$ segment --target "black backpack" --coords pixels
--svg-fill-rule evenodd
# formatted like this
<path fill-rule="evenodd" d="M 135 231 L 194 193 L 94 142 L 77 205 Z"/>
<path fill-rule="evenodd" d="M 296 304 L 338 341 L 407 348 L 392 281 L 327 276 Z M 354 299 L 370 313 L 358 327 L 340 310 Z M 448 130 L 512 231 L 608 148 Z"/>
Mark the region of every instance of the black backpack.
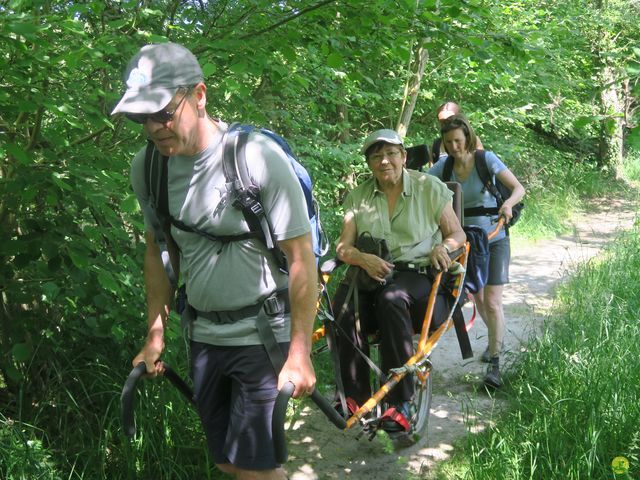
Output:
<path fill-rule="evenodd" d="M 489 191 L 497 201 L 497 207 L 476 207 L 464 209 L 464 213 L 465 217 L 470 216 L 497 215 L 500 208 L 506 199 L 511 196 L 512 191 L 499 180 L 492 175 L 489 171 L 486 160 L 486 154 L 485 150 L 477 149 L 474 154 L 475 162 L 475 167 L 481 180 L 484 185 L 484 189 Z M 444 181 L 450 181 L 453 172 L 454 160 L 452 156 L 448 156 L 444 165 L 442 179 Z M 520 217 L 524 204 L 522 201 L 512 207 L 512 218 L 507 228 L 516 224 Z"/>
<path fill-rule="evenodd" d="M 440 153 L 442 142 L 442 138 L 437 138 L 433 143 L 431 149 L 431 165 L 435 164 L 439 159 L 440 157 Z"/>
<path fill-rule="evenodd" d="M 255 130 L 269 137 L 281 147 L 290 161 L 303 190 L 307 206 L 307 211 L 312 228 L 313 249 L 317 259 L 328 251 L 328 241 L 321 226 L 318 205 L 312 193 L 312 184 L 309 174 L 296 158 L 287 142 L 277 134 L 269 130 L 248 125 L 232 124 L 223 137 L 223 166 L 226 182 L 234 188 L 233 205 L 241 210 L 250 228 L 250 232 L 236 235 L 215 235 L 186 224 L 170 215 L 168 204 L 168 157 L 159 154 L 152 141 L 148 141 L 145 156 L 145 179 L 151 205 L 157 218 L 152 220 L 156 240 L 161 250 L 164 265 L 172 285 L 176 286 L 177 278 L 169 260 L 167 245 L 171 244 L 170 227 L 172 225 L 181 230 L 197 234 L 214 241 L 225 243 L 255 238 L 262 240 L 270 252 L 274 255 L 281 270 L 287 272 L 286 259 L 277 245 L 260 200 L 260 189 L 251 182 L 246 162 L 245 149 L 250 133 Z"/>
<path fill-rule="evenodd" d="M 436 139 L 433 143 L 431 149 L 425 144 L 421 144 L 406 148 L 407 155 L 406 164 L 406 168 L 419 171 L 423 171 L 425 164 L 428 168 L 438 161 L 440 152 L 441 139 Z"/>
<path fill-rule="evenodd" d="M 476 293 L 486 285 L 489 274 L 489 261 L 490 257 L 489 244 L 487 234 L 482 227 L 475 225 L 463 226 L 470 248 L 470 252 L 467 259 L 466 272 L 464 283 L 467 290 L 472 293 Z"/>

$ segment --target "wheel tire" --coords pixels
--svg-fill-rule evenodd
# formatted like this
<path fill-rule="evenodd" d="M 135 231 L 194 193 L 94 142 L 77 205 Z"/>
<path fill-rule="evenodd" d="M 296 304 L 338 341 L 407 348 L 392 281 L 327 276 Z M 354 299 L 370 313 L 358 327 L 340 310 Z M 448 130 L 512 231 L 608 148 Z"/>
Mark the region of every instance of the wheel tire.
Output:
<path fill-rule="evenodd" d="M 416 374 L 413 375 L 414 387 L 414 397 L 412 401 L 412 415 L 411 422 L 414 434 L 422 438 L 427 435 L 429 417 L 432 398 L 432 377 L 430 371 L 424 383 L 419 380 Z"/>

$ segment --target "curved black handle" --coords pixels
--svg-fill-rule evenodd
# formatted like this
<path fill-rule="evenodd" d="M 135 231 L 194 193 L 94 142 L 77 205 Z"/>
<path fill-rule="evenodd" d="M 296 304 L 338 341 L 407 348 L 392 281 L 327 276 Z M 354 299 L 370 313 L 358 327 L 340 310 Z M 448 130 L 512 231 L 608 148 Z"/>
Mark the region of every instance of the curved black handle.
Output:
<path fill-rule="evenodd" d="M 289 400 L 293 394 L 295 387 L 292 382 L 287 382 L 278 393 L 274 406 L 272 420 L 272 434 L 273 438 L 276 462 L 282 464 L 286 463 L 288 456 L 284 427 L 287 405 Z M 346 421 L 320 393 L 317 389 L 311 394 L 311 398 L 314 402 L 333 424 L 342 429 L 346 429 Z"/>
<path fill-rule="evenodd" d="M 192 388 L 188 384 L 169 366 L 165 362 L 164 367 L 164 375 L 180 392 L 185 398 L 190 403 L 191 403 L 195 408 L 196 404 Z"/>
<path fill-rule="evenodd" d="M 138 380 L 146 373 L 146 366 L 144 362 L 140 362 L 131 371 L 123 387 L 121 398 L 122 419 L 124 434 L 130 438 L 135 436 L 136 431 L 134 415 L 134 407 L 135 391 Z M 195 401 L 192 389 L 187 384 L 170 366 L 164 363 L 164 375 L 183 395 L 191 404 L 195 406 Z"/>
<path fill-rule="evenodd" d="M 128 377 L 123 387 L 121 398 L 122 419 L 124 434 L 130 438 L 134 436 L 136 431 L 133 408 L 136 384 L 141 377 L 146 371 L 146 366 L 144 362 L 141 362 L 133 368 Z"/>
<path fill-rule="evenodd" d="M 346 421 L 326 398 L 322 396 L 320 392 L 316 388 L 311 395 L 311 399 L 316 405 L 335 426 L 343 431 L 346 427 Z"/>

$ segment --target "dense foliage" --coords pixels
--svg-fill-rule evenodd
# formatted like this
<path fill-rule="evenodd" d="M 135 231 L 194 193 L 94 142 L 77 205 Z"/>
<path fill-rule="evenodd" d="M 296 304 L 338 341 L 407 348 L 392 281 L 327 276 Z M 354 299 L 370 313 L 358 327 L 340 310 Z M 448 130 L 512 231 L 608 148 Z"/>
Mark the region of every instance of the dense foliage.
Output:
<path fill-rule="evenodd" d="M 207 79 L 209 112 L 214 116 L 269 126 L 289 139 L 314 176 L 325 222 L 335 237 L 340 225 L 340 198 L 365 172 L 357 147 L 364 135 L 376 127 L 396 127 L 405 113 L 408 144 L 430 142 L 436 135 L 434 111 L 445 100 L 457 100 L 469 115 L 487 147 L 499 153 L 531 191 L 521 231 L 556 231 L 580 192 L 594 194 L 603 175 L 619 171 L 625 157 L 615 145 L 634 124 L 634 75 L 638 75 L 638 3 L 625 0 L 594 1 L 382 0 L 205 1 L 187 0 L 7 0 L 0 2 L 0 411 L 0 478 L 200 478 L 209 471 L 196 418 L 172 391 L 158 387 L 146 389 L 150 407 L 141 414 L 164 428 L 148 429 L 144 438 L 130 444 L 120 436 L 117 394 L 144 333 L 141 217 L 128 184 L 129 159 L 144 142 L 139 127 L 108 115 L 122 91 L 121 73 L 127 61 L 143 43 L 171 40 L 184 43 L 198 55 Z M 177 327 L 170 334 L 168 360 L 184 369 L 184 350 Z"/>

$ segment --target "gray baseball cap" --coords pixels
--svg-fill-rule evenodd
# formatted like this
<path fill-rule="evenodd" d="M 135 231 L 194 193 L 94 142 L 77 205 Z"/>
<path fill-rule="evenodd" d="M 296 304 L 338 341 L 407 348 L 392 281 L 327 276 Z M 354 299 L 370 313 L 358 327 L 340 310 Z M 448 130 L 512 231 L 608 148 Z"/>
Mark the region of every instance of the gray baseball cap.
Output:
<path fill-rule="evenodd" d="M 382 129 L 372 132 L 365 140 L 361 152 L 364 155 L 366 155 L 367 150 L 374 144 L 378 142 L 385 142 L 390 144 L 399 145 L 403 145 L 403 142 L 401 138 L 398 133 L 393 130 L 389 129 Z"/>
<path fill-rule="evenodd" d="M 204 75 L 196 58 L 187 48 L 175 43 L 163 43 L 161 44 L 150 44 L 143 47 L 130 61 L 125 72 L 124 79 L 127 88 L 123 96 L 111 114 L 122 113 L 155 113 L 166 107 L 181 86 L 190 86 L 204 81 Z"/>

